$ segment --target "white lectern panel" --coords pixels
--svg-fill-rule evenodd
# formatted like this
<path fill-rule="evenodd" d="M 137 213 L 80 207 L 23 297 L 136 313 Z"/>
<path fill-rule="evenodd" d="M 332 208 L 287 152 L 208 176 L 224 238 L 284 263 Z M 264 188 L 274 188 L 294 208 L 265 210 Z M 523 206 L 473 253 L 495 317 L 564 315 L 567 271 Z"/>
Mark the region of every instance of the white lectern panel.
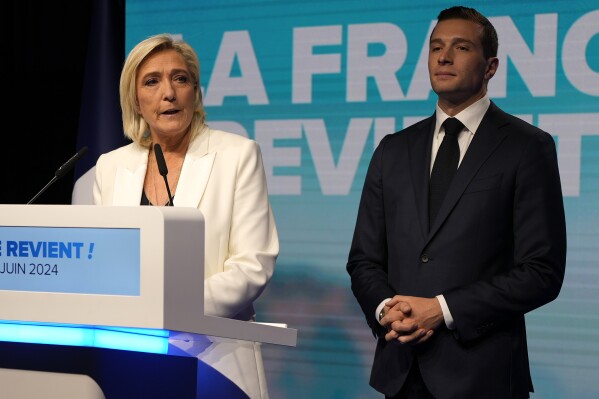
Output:
<path fill-rule="evenodd" d="M 260 342 L 296 346 L 297 331 L 292 329 L 204 315 L 203 293 L 204 219 L 200 211 L 193 208 L 159 207 L 129 207 L 78 205 L 0 205 L 0 319 L 9 320 L 160 329 Z"/>

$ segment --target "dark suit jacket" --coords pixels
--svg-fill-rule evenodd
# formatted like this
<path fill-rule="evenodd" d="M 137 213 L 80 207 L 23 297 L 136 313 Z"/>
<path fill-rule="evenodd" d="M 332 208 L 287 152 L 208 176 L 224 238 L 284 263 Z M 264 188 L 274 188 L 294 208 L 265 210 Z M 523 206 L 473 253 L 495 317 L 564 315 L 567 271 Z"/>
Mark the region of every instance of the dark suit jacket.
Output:
<path fill-rule="evenodd" d="M 533 389 L 529 368 L 524 314 L 557 298 L 565 272 L 566 236 L 564 209 L 554 140 L 549 134 L 500 110 L 492 101 L 459 167 L 433 226 L 428 228 L 428 183 L 435 115 L 397 133 L 386 136 L 375 151 L 366 176 L 347 266 L 351 278 L 352 290 L 378 340 L 369 384 L 390 397 L 399 391 L 416 355 L 425 383 L 436 398 L 483 398 L 487 399 L 526 398 Z M 418 346 L 387 343 L 375 316 L 375 309 L 381 301 L 396 294 L 430 297 L 443 294 L 454 319 L 456 329 L 450 332 L 443 323 L 428 342 Z"/>

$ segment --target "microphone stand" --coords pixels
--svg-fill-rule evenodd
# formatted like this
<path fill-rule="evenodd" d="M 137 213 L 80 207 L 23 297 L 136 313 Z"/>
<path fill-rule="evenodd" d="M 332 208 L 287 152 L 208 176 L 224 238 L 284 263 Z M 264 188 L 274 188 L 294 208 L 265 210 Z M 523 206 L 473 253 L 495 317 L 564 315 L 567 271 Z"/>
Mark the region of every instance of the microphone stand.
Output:
<path fill-rule="evenodd" d="M 59 168 L 56 171 L 54 177 L 26 204 L 28 205 L 34 202 L 41 194 L 45 192 L 47 188 L 51 186 L 55 181 L 61 178 L 67 174 L 72 168 L 77 161 L 87 152 L 88 148 L 87 146 L 84 146 L 74 155 L 66 162 Z"/>

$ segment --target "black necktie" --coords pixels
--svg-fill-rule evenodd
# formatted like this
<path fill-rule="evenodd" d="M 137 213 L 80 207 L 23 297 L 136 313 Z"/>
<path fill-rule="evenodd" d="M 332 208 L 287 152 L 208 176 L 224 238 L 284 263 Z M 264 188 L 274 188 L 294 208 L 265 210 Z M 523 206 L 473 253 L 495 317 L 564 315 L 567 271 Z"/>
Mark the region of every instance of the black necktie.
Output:
<path fill-rule="evenodd" d="M 460 156 L 460 150 L 457 138 L 464 126 L 458 119 L 452 117 L 444 120 L 445 135 L 437 153 L 433 167 L 429 183 L 429 227 L 432 226 L 439 209 L 457 169 Z"/>

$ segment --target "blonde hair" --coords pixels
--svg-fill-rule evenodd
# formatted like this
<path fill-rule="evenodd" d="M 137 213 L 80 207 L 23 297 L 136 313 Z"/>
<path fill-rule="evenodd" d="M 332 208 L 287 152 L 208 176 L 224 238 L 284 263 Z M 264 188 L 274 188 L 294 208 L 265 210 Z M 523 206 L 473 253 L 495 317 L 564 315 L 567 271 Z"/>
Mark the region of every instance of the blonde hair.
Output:
<path fill-rule="evenodd" d="M 190 130 L 191 140 L 200 133 L 205 124 L 205 111 L 203 106 L 200 85 L 200 65 L 197 55 L 191 46 L 185 42 L 174 38 L 169 34 L 164 33 L 149 37 L 136 45 L 129 53 L 125 61 L 120 78 L 120 100 L 122 115 L 124 135 L 136 143 L 146 147 L 150 147 L 151 141 L 148 124 L 136 110 L 137 99 L 136 92 L 136 76 L 139 67 L 148 56 L 167 50 L 174 50 L 182 56 L 190 73 L 194 84 L 195 94 L 195 107 Z"/>

